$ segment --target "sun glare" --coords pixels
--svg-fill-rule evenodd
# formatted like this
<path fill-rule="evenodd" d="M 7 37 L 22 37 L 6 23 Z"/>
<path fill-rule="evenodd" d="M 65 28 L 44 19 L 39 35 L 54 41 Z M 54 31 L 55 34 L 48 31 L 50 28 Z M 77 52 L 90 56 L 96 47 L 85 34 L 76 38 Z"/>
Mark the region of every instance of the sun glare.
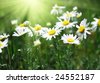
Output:
<path fill-rule="evenodd" d="M 38 14 L 44 13 L 45 12 L 44 8 L 45 10 L 45 4 L 41 1 L 43 0 L 18 0 L 16 1 L 20 4 L 15 8 L 20 8 L 24 11 L 20 11 L 23 12 L 26 16 L 27 14 L 27 18 L 30 20 L 31 20 L 37 16 L 37 15 L 40 16 Z M 24 16 L 24 15 L 23 14 L 23 16 Z"/>
<path fill-rule="evenodd" d="M 40 0 L 21 0 L 21 3 L 20 4 L 24 5 L 26 7 L 31 8 L 36 7 L 39 3 L 40 5 Z"/>
<path fill-rule="evenodd" d="M 26 5 L 27 6 L 32 6 L 38 3 L 38 0 L 22 0 L 22 3 Z"/>

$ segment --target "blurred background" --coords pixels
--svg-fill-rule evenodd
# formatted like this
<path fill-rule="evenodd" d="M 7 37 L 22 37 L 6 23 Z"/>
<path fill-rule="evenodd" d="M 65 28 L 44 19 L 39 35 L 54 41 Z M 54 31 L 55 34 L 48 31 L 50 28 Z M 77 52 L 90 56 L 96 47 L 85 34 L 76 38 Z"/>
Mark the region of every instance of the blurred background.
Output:
<path fill-rule="evenodd" d="M 66 10 L 71 10 L 76 5 L 83 14 L 82 18 L 87 18 L 89 22 L 93 21 L 94 16 L 95 17 L 100 18 L 100 0 L 0 0 L 0 34 L 5 33 L 3 32 L 11 34 L 11 30 L 12 26 L 11 24 L 11 20 L 18 19 L 19 21 L 19 23 L 26 21 L 24 20 L 29 20 L 33 26 L 36 24 L 41 24 L 42 26 L 46 26 L 46 23 L 49 22 L 53 24 L 57 21 L 57 18 L 54 16 L 50 15 L 50 12 L 52 8 L 55 4 L 66 6 Z M 73 60 L 75 60 L 69 63 L 70 64 L 75 64 L 71 66 L 73 67 L 65 68 L 62 69 L 100 69 L 100 35 L 99 37 L 100 32 L 99 31 L 97 35 L 97 33 L 93 33 L 86 41 L 87 43 L 86 42 L 85 46 L 76 48 L 75 52 L 75 56 L 76 55 L 74 59 L 70 59 Z M 21 59 L 17 59 L 17 57 L 16 57 L 13 62 L 16 61 L 17 66 L 14 65 L 16 64 L 12 64 L 13 68 L 0 66 L 1 69 L 32 69 L 30 68 L 24 67 L 22 63 L 17 63 L 23 60 Z M 5 52 L 4 54 L 0 54 L 0 64 L 7 64 L 8 61 L 10 64 L 9 60 L 3 60 L 5 55 Z M 50 67 L 48 68 L 43 68 L 46 69 L 57 69 L 54 67 Z M 19 39 L 16 41 L 15 42 L 19 41 Z M 10 50 L 14 50 L 12 49 L 10 48 Z M 20 57 L 20 56 L 21 55 L 17 56 Z M 18 66 L 19 64 L 19 68 Z"/>
<path fill-rule="evenodd" d="M 100 13 L 100 8 L 99 10 L 100 4 L 99 6 L 100 0 L 9 0 L 11 1 L 7 0 L 0 0 L 0 31 L 1 33 L 5 31 L 8 31 L 9 32 L 11 27 L 10 24 L 11 20 L 16 19 L 17 19 L 22 22 L 22 21 L 29 20 L 32 24 L 33 25 L 37 23 L 44 25 L 48 22 L 54 23 L 56 19 L 56 18 L 51 15 L 50 16 L 50 12 L 51 10 L 53 5 L 56 4 L 61 5 L 65 5 L 67 10 L 69 10 L 73 8 L 71 7 L 77 6 L 81 12 L 82 10 L 83 14 L 84 12 L 83 17 L 87 18 L 91 20 L 91 18 L 97 16 L 97 18 Z"/>

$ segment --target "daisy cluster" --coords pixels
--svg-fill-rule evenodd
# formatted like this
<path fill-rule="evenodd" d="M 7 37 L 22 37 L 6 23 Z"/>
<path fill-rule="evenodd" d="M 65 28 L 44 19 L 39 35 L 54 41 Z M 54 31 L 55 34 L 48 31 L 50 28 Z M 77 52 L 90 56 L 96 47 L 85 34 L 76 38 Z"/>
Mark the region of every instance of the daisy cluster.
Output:
<path fill-rule="evenodd" d="M 59 34 L 61 37 L 60 39 L 64 42 L 62 43 L 71 44 L 80 44 L 80 40 L 81 42 L 82 40 L 87 38 L 87 36 L 91 34 L 92 31 L 96 31 L 97 27 L 100 26 L 100 19 L 94 18 L 94 21 L 90 23 L 91 22 L 86 21 L 88 20 L 84 18 L 81 22 L 78 22 L 78 19 L 82 16 L 82 12 L 78 12 L 78 8 L 76 7 L 77 6 L 73 7 L 72 11 L 68 11 L 64 12 L 64 11 L 66 7 L 64 6 L 59 6 L 56 4 L 55 4 L 52 9 L 51 12 L 52 15 L 56 15 L 57 16 L 58 22 L 55 23 L 54 27 L 50 28 L 51 27 L 44 27 L 39 24 L 36 24 L 33 28 L 31 25 L 29 21 L 25 21 L 24 23 L 18 25 L 18 24 L 17 20 L 13 20 L 12 23 L 13 24 L 17 25 L 15 29 L 15 31 L 13 35 L 14 36 L 21 36 L 27 33 L 29 33 L 27 34 L 31 37 L 35 35 L 34 34 L 43 37 L 41 38 L 45 38 L 47 40 L 52 40 L 52 39 L 57 37 Z M 38 39 L 34 42 L 36 44 L 34 45 L 38 45 L 36 43 L 37 40 L 40 45 L 40 43 L 39 39 Z M 61 36 L 62 31 L 63 33 Z"/>
<path fill-rule="evenodd" d="M 26 21 L 20 24 L 19 25 L 18 20 L 12 20 L 11 23 L 12 25 L 16 25 L 14 26 L 16 27 L 14 32 L 12 36 L 16 36 L 17 37 L 25 35 L 23 34 L 28 34 L 29 37 L 38 36 L 40 37 L 38 38 L 37 37 L 36 41 L 34 41 L 34 46 L 40 45 L 41 43 L 42 42 L 38 39 L 41 37 L 47 40 L 57 39 L 55 38 L 59 37 L 61 41 L 65 44 L 75 44 L 79 45 L 81 41 L 87 38 L 87 36 L 91 34 L 91 32 L 96 31 L 99 26 L 100 28 L 100 19 L 95 17 L 93 22 L 88 22 L 86 18 L 82 19 L 84 20 L 79 21 L 78 19 L 82 16 L 82 12 L 79 12 L 77 6 L 73 7 L 72 11 L 63 11 L 67 9 L 66 8 L 65 6 L 59 6 L 56 4 L 55 4 L 52 9 L 51 12 L 52 15 L 56 15 L 58 20 L 53 27 L 45 27 L 39 24 L 35 24 L 33 27 L 29 21 Z M 8 36 L 10 35 L 2 34 L 4 35 L 0 35 L 0 52 L 2 52 L 2 48 L 7 47 L 8 40 Z M 50 25 L 50 23 L 47 24 Z"/>

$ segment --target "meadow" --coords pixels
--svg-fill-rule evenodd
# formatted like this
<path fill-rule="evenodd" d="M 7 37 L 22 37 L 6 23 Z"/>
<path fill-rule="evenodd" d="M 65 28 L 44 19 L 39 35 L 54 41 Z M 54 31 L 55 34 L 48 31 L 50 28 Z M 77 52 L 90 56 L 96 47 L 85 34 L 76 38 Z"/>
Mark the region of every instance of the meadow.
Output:
<path fill-rule="evenodd" d="M 3 50 L 0 54 L 0 69 L 3 70 L 99 70 L 100 68 L 100 35 L 99 37 L 100 31 L 100 26 L 96 26 L 92 28 L 92 24 L 90 23 L 94 22 L 94 18 L 98 18 L 99 21 L 100 21 L 100 5 L 99 6 L 100 0 L 0 0 L 0 51 Z M 68 20 L 67 23 L 62 21 L 62 17 L 59 22 L 59 17 L 64 13 L 56 15 L 52 15 L 51 13 L 52 7 L 56 4 L 59 6 L 63 6 L 65 7 L 63 11 L 63 12 L 70 11 L 76 11 L 77 9 L 77 14 L 81 15 L 80 14 L 81 11 L 82 15 L 78 18 L 75 17 L 73 20 L 71 17 L 71 20 L 75 26 L 70 26 L 72 27 L 71 29 L 67 26 L 62 29 L 59 29 L 64 26 L 59 27 L 60 25 L 55 26 L 57 22 L 63 23 L 65 25 L 71 24 Z M 84 36 L 81 40 L 78 34 L 80 30 L 78 31 L 77 29 L 80 28 L 80 23 L 83 21 L 81 20 L 86 21 L 83 19 L 87 19 L 87 23 L 89 23 L 89 27 L 91 27 L 88 33 L 88 28 L 86 31 L 87 35 L 86 39 Z M 70 35 L 67 34 L 73 34 L 73 36 L 77 35 L 76 36 L 75 40 L 71 39 L 68 41 L 63 38 L 65 38 Z M 39 33 L 35 33 L 34 30 L 40 30 L 40 27 L 41 29 L 43 25 L 44 31 L 43 29 L 44 32 Z M 83 35 L 85 28 L 86 27 L 82 27 L 81 31 Z M 24 31 L 22 33 L 19 31 L 19 34 L 16 35 L 17 30 L 20 30 Z M 43 35 L 47 30 L 49 35 L 47 35 Z M 56 35 L 55 33 L 56 27 L 58 27 L 56 32 L 58 33 Z M 15 29 L 18 27 L 21 27 L 21 29 Z M 5 36 L 2 34 L 6 33 L 7 35 Z M 78 7 L 74 10 L 73 7 Z M 24 28 L 28 26 L 28 29 Z M 49 32 L 49 29 L 53 31 Z M 77 40 L 77 43 L 73 42 Z M 100 25 L 100 22 L 99 23 L 98 21 L 98 25 Z M 48 29 L 45 29 L 46 26 Z M 53 36 L 48 37 L 51 35 Z M 90 31 L 91 34 L 89 34 Z M 4 46 L 1 45 L 5 44 L 4 45 Z M 34 27 L 37 26 L 39 27 Z M 95 31 L 93 30 L 96 29 Z M 77 28 L 76 27 L 77 24 Z"/>

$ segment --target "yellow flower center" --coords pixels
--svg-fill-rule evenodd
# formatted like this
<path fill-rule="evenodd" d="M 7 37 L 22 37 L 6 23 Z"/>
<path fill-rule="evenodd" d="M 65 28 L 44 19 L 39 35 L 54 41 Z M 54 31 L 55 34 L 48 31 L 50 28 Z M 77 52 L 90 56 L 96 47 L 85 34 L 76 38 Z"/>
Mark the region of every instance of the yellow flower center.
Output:
<path fill-rule="evenodd" d="M 0 40 L 0 47 L 4 46 L 3 45 L 3 44 Z"/>
<path fill-rule="evenodd" d="M 100 26 L 100 18 L 98 21 L 98 26 Z"/>
<path fill-rule="evenodd" d="M 80 33 L 83 33 L 85 29 L 85 26 L 81 25 L 78 30 Z"/>
<path fill-rule="evenodd" d="M 22 27 L 25 27 L 25 24 L 21 24 L 18 26 Z"/>
<path fill-rule="evenodd" d="M 51 30 L 48 32 L 49 35 L 53 35 L 57 32 L 55 30 Z"/>
<path fill-rule="evenodd" d="M 34 28 L 36 31 L 41 30 L 42 27 L 39 25 L 35 26 Z"/>
<path fill-rule="evenodd" d="M 62 23 L 64 26 L 68 25 L 70 22 L 68 20 L 64 20 Z"/>
<path fill-rule="evenodd" d="M 72 38 L 68 38 L 67 41 L 70 42 L 74 42 L 74 39 Z"/>

